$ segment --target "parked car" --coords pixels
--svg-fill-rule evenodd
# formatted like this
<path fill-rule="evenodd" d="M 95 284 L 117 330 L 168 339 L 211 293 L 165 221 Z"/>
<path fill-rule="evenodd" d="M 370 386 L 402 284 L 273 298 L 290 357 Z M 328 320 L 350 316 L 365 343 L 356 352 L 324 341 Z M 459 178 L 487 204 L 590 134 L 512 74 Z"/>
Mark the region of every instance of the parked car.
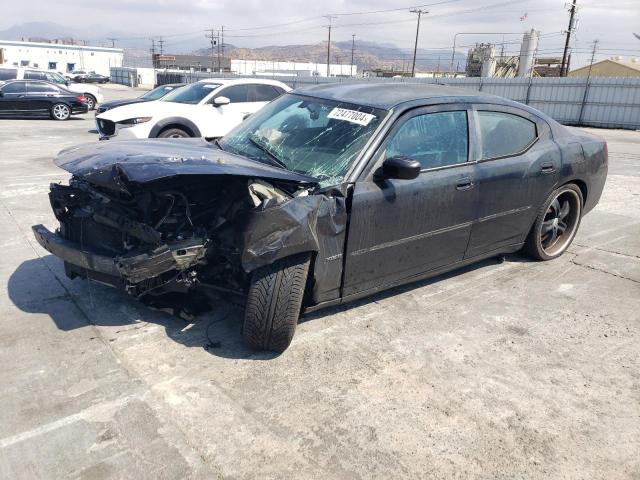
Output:
<path fill-rule="evenodd" d="M 146 140 L 92 144 L 62 150 L 55 163 L 73 175 L 69 185 L 51 184 L 50 200 L 61 228 L 54 234 L 41 225 L 33 226 L 36 239 L 45 249 L 63 259 L 69 277 L 91 278 L 120 288 L 150 304 L 168 302 L 177 306 L 205 287 L 247 299 L 242 334 L 251 347 L 281 351 L 291 343 L 299 313 L 340 304 L 398 285 L 437 275 L 487 258 L 522 250 L 537 260 L 553 260 L 565 252 L 576 234 L 581 220 L 599 201 L 608 172 L 607 144 L 598 136 L 565 127 L 533 108 L 498 97 L 449 87 L 368 82 L 321 85 L 294 90 L 255 113 L 215 144 L 197 140 Z"/>
<path fill-rule="evenodd" d="M 63 88 L 70 91 L 82 94 L 87 100 L 87 104 L 90 110 L 95 109 L 96 105 L 101 104 L 104 100 L 102 93 L 98 87 L 91 85 L 75 83 L 65 77 L 58 72 L 43 70 L 27 67 L 0 67 L 0 80 L 41 80 L 54 83 Z"/>
<path fill-rule="evenodd" d="M 88 111 L 86 98 L 78 93 L 71 92 L 49 82 L 22 80 L 0 82 L 0 116 L 7 117 L 47 116 L 55 120 L 68 120 L 71 115 L 84 113 Z"/>
<path fill-rule="evenodd" d="M 257 111 L 269 102 L 291 88 L 279 81 L 256 79 L 211 79 L 197 82 L 171 92 L 158 101 L 139 103 L 114 108 L 96 116 L 96 127 L 102 139 L 112 138 L 116 136 L 120 139 L 143 138 L 169 138 L 196 137 L 217 138 L 221 137 L 238 124 L 247 116 Z"/>
<path fill-rule="evenodd" d="M 104 75 L 98 74 L 92 71 L 90 72 L 81 74 L 74 77 L 73 76 L 74 80 L 80 83 L 106 83 L 110 81 L 109 77 Z"/>
<path fill-rule="evenodd" d="M 117 107 L 139 103 L 147 102 L 160 99 L 172 91 L 185 85 L 184 83 L 177 83 L 175 84 L 168 84 L 157 87 L 149 91 L 138 97 L 134 98 L 116 100 L 104 103 L 101 104 L 96 110 L 96 116 L 106 111 Z"/>

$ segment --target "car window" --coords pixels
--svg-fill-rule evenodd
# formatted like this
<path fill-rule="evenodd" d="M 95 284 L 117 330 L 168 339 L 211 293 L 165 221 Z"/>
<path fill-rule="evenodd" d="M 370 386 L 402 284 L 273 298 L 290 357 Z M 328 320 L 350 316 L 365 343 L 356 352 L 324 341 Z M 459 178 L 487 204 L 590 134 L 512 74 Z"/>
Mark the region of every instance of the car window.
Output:
<path fill-rule="evenodd" d="M 58 93 L 59 91 L 55 86 L 44 83 L 38 82 L 29 82 L 27 85 L 27 89 L 28 93 Z"/>
<path fill-rule="evenodd" d="M 140 97 L 146 99 L 155 100 L 160 98 L 176 88 L 172 86 L 160 86 L 145 93 Z"/>
<path fill-rule="evenodd" d="M 197 82 L 186 86 L 173 90 L 160 99 L 163 101 L 191 104 L 197 104 L 219 87 L 221 84 L 205 82 Z"/>
<path fill-rule="evenodd" d="M 272 86 L 271 85 L 255 84 L 250 86 L 249 91 L 249 101 L 256 102 L 267 102 L 272 100 L 278 97 L 281 93 Z"/>
<path fill-rule="evenodd" d="M 229 98 L 231 103 L 241 103 L 248 102 L 249 90 L 249 85 L 233 85 L 223 89 L 216 97 L 223 96 Z"/>
<path fill-rule="evenodd" d="M 451 111 L 430 113 L 416 116 L 406 121 L 392 137 L 386 148 L 386 158 L 397 156 L 403 156 L 418 161 L 425 169 L 465 163 L 468 158 L 468 124 L 466 111 Z"/>
<path fill-rule="evenodd" d="M 7 84 L 6 85 L 2 87 L 2 91 L 6 94 L 22 94 L 26 93 L 26 89 L 25 82 L 24 82 L 18 81 L 20 82 L 14 82 Z"/>
<path fill-rule="evenodd" d="M 526 149 L 537 137 L 536 126 L 534 122 L 520 116 L 503 112 L 485 111 L 478 111 L 478 118 L 481 137 L 482 155 L 481 159 L 487 159 L 512 155 L 519 153 Z"/>
<path fill-rule="evenodd" d="M 17 71 L 16 69 L 12 69 L 0 68 L 0 81 L 3 80 L 7 80 L 16 79 L 17 77 Z"/>
<path fill-rule="evenodd" d="M 53 83 L 62 84 L 66 84 L 66 82 L 64 78 L 60 75 L 56 73 L 48 72 L 44 72 L 45 78 L 48 81 Z"/>
<path fill-rule="evenodd" d="M 45 79 L 45 77 L 43 73 L 35 71 L 25 71 L 24 75 L 24 79 L 37 80 L 41 80 Z"/>

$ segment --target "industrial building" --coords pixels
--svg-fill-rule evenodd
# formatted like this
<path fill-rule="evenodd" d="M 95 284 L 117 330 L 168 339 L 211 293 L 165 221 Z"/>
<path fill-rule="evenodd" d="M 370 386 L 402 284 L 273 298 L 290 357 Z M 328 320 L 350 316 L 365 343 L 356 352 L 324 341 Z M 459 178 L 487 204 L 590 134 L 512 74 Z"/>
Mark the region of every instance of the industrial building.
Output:
<path fill-rule="evenodd" d="M 625 61 L 620 57 L 615 57 L 613 58 L 600 61 L 590 66 L 588 65 L 569 72 L 568 76 L 579 77 L 589 76 L 590 67 L 591 69 L 591 76 L 620 77 L 640 77 L 640 61 L 635 58 Z"/>
<path fill-rule="evenodd" d="M 61 72 L 70 72 L 74 70 L 81 70 L 92 71 L 104 75 L 110 75 L 110 67 L 122 67 L 123 50 L 119 48 L 112 48 L 74 45 L 51 42 L 0 41 L 0 65 L 30 67 Z"/>

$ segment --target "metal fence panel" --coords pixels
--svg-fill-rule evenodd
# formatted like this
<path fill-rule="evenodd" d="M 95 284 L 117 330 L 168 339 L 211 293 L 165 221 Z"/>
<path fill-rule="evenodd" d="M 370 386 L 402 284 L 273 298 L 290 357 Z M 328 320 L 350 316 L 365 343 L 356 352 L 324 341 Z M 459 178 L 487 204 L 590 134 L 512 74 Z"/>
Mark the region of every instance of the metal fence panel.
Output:
<path fill-rule="evenodd" d="M 249 78 L 270 78 L 279 80 L 294 88 L 306 85 L 329 83 L 360 82 L 416 83 L 421 84 L 443 84 L 500 96 L 529 105 L 543 112 L 563 124 L 611 128 L 640 129 L 640 77 L 591 77 L 588 82 L 586 77 L 490 78 L 383 78 L 295 77 L 262 75 Z M 157 72 L 157 83 L 185 82 L 189 83 L 208 78 L 248 78 L 247 76 L 202 72 Z"/>

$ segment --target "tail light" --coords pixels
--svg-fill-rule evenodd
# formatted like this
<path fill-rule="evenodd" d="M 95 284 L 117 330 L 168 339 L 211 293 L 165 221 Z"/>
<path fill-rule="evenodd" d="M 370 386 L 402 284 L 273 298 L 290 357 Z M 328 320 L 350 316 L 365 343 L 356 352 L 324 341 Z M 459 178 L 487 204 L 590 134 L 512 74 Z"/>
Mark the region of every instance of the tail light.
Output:
<path fill-rule="evenodd" d="M 85 96 L 81 95 L 77 96 L 76 99 L 82 103 L 86 103 L 87 100 Z"/>

